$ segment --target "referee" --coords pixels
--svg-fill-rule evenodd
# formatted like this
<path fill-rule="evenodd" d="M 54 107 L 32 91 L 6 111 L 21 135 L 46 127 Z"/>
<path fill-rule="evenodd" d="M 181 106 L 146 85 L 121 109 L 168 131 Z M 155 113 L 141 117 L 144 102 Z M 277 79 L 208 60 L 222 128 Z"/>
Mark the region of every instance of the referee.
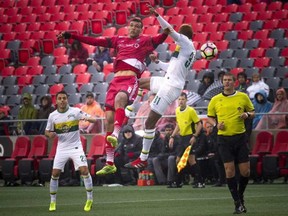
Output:
<path fill-rule="evenodd" d="M 213 125 L 218 127 L 218 137 L 217 141 L 220 155 L 224 164 L 228 187 L 234 201 L 235 207 L 234 214 L 239 214 L 246 213 L 247 209 L 244 205 L 244 192 L 249 180 L 250 172 L 249 155 L 249 151 L 246 140 L 244 119 L 253 118 L 255 114 L 253 105 L 248 96 L 244 93 L 235 91 L 234 86 L 236 80 L 233 74 L 229 73 L 224 73 L 223 80 L 224 91 L 212 98 L 208 106 L 208 121 Z M 238 164 L 240 172 L 239 182 L 235 176 L 235 164 Z"/>

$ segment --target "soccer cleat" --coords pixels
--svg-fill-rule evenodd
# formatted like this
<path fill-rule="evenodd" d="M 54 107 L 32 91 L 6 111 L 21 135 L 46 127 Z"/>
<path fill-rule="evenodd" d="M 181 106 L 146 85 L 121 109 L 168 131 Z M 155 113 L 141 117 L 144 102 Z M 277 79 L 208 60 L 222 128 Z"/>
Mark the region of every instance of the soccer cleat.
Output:
<path fill-rule="evenodd" d="M 89 211 L 92 209 L 93 200 L 87 200 L 85 206 L 84 207 L 84 211 L 88 212 Z"/>
<path fill-rule="evenodd" d="M 170 183 L 169 183 L 167 187 L 168 188 L 182 188 L 183 184 L 184 183 L 179 183 L 181 184 L 174 182 Z"/>
<path fill-rule="evenodd" d="M 125 116 L 129 118 L 133 117 L 134 115 L 135 117 L 135 113 L 132 111 L 134 110 L 132 106 L 131 105 L 127 105 L 129 106 L 126 106 L 125 111 Z"/>
<path fill-rule="evenodd" d="M 148 164 L 147 161 L 143 161 L 139 158 L 135 160 L 124 165 L 124 167 L 132 169 L 137 168 L 145 168 L 147 165 Z"/>
<path fill-rule="evenodd" d="M 193 185 L 193 188 L 205 188 L 205 183 L 195 183 L 197 184 Z"/>
<path fill-rule="evenodd" d="M 244 208 L 240 200 L 238 201 L 236 201 L 235 204 L 235 210 L 233 214 L 239 214 L 246 213 L 247 210 Z"/>
<path fill-rule="evenodd" d="M 114 165 L 105 165 L 102 169 L 96 172 L 96 175 L 106 175 L 115 173 L 117 170 L 116 166 Z"/>
<path fill-rule="evenodd" d="M 118 144 L 118 140 L 117 137 L 113 136 L 115 135 L 110 135 L 108 136 L 107 137 L 107 141 L 110 142 L 113 148 L 116 148 Z"/>
<path fill-rule="evenodd" d="M 50 204 L 49 211 L 56 211 L 56 202 L 51 202 Z"/>

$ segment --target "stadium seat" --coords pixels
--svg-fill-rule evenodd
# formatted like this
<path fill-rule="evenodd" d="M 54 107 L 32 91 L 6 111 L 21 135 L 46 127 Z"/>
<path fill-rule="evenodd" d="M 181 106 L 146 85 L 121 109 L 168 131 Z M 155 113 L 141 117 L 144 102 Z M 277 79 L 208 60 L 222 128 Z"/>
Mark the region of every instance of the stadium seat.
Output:
<path fill-rule="evenodd" d="M 262 30 L 264 23 L 264 21 L 260 20 L 256 20 L 251 22 L 250 21 L 249 29 L 255 31 L 257 31 Z"/>
<path fill-rule="evenodd" d="M 99 73 L 92 74 L 90 81 L 91 83 L 95 83 L 102 82 L 105 80 L 105 76 L 103 72 L 99 72 Z"/>
<path fill-rule="evenodd" d="M 15 142 L 15 144 L 13 152 L 10 158 L 8 158 L 3 161 L 2 168 L 2 176 L 6 184 L 9 183 L 14 183 L 18 178 L 18 161 L 23 158 L 28 156 L 31 146 L 31 142 L 29 137 L 27 136 L 18 136 Z"/>
<path fill-rule="evenodd" d="M 87 72 L 87 68 L 88 68 L 86 64 L 77 64 L 73 69 L 73 73 L 75 74 L 79 74 L 86 73 Z"/>
<path fill-rule="evenodd" d="M 43 74 L 46 75 L 56 74 L 58 69 L 56 65 L 49 65 L 48 67 L 47 65 L 43 71 Z"/>
<path fill-rule="evenodd" d="M 89 83 L 91 78 L 91 74 L 89 73 L 85 73 L 81 74 L 77 74 L 76 79 L 76 83 L 78 84 L 82 84 Z"/>
<path fill-rule="evenodd" d="M 51 95 L 56 95 L 56 93 L 63 90 L 64 89 L 64 85 L 59 83 L 57 84 L 55 84 L 50 87 L 49 92 Z"/>
<path fill-rule="evenodd" d="M 115 13 L 115 25 L 119 27 L 122 26 L 126 25 L 126 24 L 128 20 L 128 16 L 126 11 L 124 10 L 116 10 Z"/>
<path fill-rule="evenodd" d="M 26 75 L 18 77 L 17 82 L 17 84 L 21 89 L 23 86 L 30 85 L 32 84 L 33 75 L 26 74 Z"/>
<path fill-rule="evenodd" d="M 7 86 L 5 91 L 5 95 L 10 96 L 11 95 L 15 95 L 19 94 L 19 86 L 17 85 L 11 85 Z"/>
<path fill-rule="evenodd" d="M 91 30 L 90 30 L 92 34 L 96 35 L 100 35 L 102 34 L 104 29 L 103 24 L 103 20 L 101 19 L 95 19 L 91 20 Z"/>
<path fill-rule="evenodd" d="M 37 178 L 39 178 L 38 175 L 39 163 L 41 159 L 47 156 L 48 143 L 48 139 L 46 136 L 42 135 L 36 135 L 33 139 L 31 149 L 27 157 L 20 160 L 18 165 L 19 169 L 19 179 L 20 177 L 22 183 L 28 183 L 32 184 L 33 180 Z"/>
<path fill-rule="evenodd" d="M 48 75 L 46 80 L 46 84 L 51 85 L 57 84 L 61 82 L 60 81 L 62 76 L 61 74 L 50 74 L 52 75 Z"/>
<path fill-rule="evenodd" d="M 249 156 L 250 162 L 250 167 L 251 173 L 250 177 L 256 182 L 259 181 L 262 176 L 262 170 L 263 156 L 271 153 L 274 142 L 274 136 L 271 132 L 265 131 L 261 131 L 256 135 L 256 140 L 251 153 Z"/>
<path fill-rule="evenodd" d="M 203 31 L 206 32 L 210 33 L 211 35 L 215 33 L 217 33 L 217 31 L 219 27 L 219 23 L 215 22 L 210 22 L 212 23 L 207 23 L 204 27 Z"/>
<path fill-rule="evenodd" d="M 216 32 L 211 32 L 209 36 L 209 40 L 214 41 L 222 41 L 224 38 L 224 32 L 220 32 L 218 31 Z"/>
<path fill-rule="evenodd" d="M 64 87 L 64 91 L 66 91 L 68 95 L 78 93 L 78 84 L 76 83 L 69 83 L 71 84 L 66 84 Z M 64 82 L 63 84 L 65 84 Z"/>
<path fill-rule="evenodd" d="M 204 59 L 200 59 L 202 60 L 196 60 L 193 65 L 192 68 L 194 70 L 199 71 L 203 69 L 206 69 L 208 65 L 208 61 Z"/>
<path fill-rule="evenodd" d="M 28 93 L 32 95 L 33 93 L 34 95 L 35 86 L 33 85 L 27 85 L 23 87 L 21 91 L 21 94 Z"/>
<path fill-rule="evenodd" d="M 261 73 L 261 77 L 265 79 L 266 79 L 270 78 L 268 79 L 275 77 L 276 71 L 276 67 L 270 66 L 268 67 L 266 67 L 262 68 Z"/>
<path fill-rule="evenodd" d="M 252 50 L 250 50 L 250 57 L 253 58 L 260 58 L 265 56 L 264 53 L 265 53 L 265 49 L 260 47 L 257 48 Z"/>
<path fill-rule="evenodd" d="M 79 93 L 73 93 L 75 94 L 70 94 L 68 97 L 68 102 L 70 106 L 74 106 L 72 105 L 80 103 L 82 102 L 82 95 Z"/>
<path fill-rule="evenodd" d="M 237 31 L 240 31 L 247 30 L 249 27 L 250 22 L 248 21 L 242 20 L 244 21 L 241 21 L 237 23 L 236 22 L 233 29 Z"/>
<path fill-rule="evenodd" d="M 49 66 L 53 65 L 54 63 L 55 57 L 50 55 L 46 56 L 41 59 L 41 65 L 46 67 Z"/>
<path fill-rule="evenodd" d="M 15 76 L 8 76 L 4 78 L 3 77 L 2 84 L 4 86 L 15 85 L 17 81 L 17 77 Z"/>
<path fill-rule="evenodd" d="M 229 14 L 227 13 L 219 13 L 214 15 L 214 21 L 213 19 L 214 22 L 223 23 L 227 22 L 229 19 Z"/>
<path fill-rule="evenodd" d="M 94 86 L 93 91 L 95 94 L 100 94 L 102 92 L 107 92 L 107 91 L 109 84 L 106 82 L 100 82 L 95 85 L 97 86 Z"/>
<path fill-rule="evenodd" d="M 241 48 L 243 49 L 238 49 L 234 51 L 233 56 L 234 57 L 238 58 L 239 59 L 247 58 L 249 54 L 249 50 L 245 48 Z"/>
<path fill-rule="evenodd" d="M 103 135 L 99 135 L 97 134 L 95 135 L 94 135 L 91 141 L 91 143 L 89 151 L 87 155 L 87 159 L 89 170 L 92 176 L 94 176 L 96 171 L 96 159 L 104 155 L 105 153 L 105 138 Z"/>
<path fill-rule="evenodd" d="M 43 74 L 35 76 L 34 75 L 32 82 L 33 85 L 36 86 L 40 85 L 45 84 L 45 83 L 47 76 Z"/>
<path fill-rule="evenodd" d="M 55 66 L 56 64 L 59 68 L 60 67 L 64 65 L 67 65 L 69 62 L 69 56 L 65 54 L 66 55 L 59 56 L 55 56 Z"/>
<path fill-rule="evenodd" d="M 272 17 L 272 13 L 273 15 L 272 11 L 264 11 L 260 13 L 258 13 L 257 20 L 266 21 L 266 20 L 270 20 Z"/>
<path fill-rule="evenodd" d="M 43 66 L 41 65 L 36 65 L 38 66 L 34 66 L 30 67 L 28 71 L 27 72 L 28 75 L 35 75 L 33 76 L 38 75 L 39 75 L 43 73 Z"/>
<path fill-rule="evenodd" d="M 3 69 L 1 73 L 1 76 L 4 77 L 5 77 L 9 76 L 14 75 L 15 67 L 13 66 L 8 66 L 4 68 Z"/>
<path fill-rule="evenodd" d="M 273 11 L 277 13 L 278 11 L 282 9 L 282 2 L 280 1 L 274 1 L 276 2 L 271 2 L 271 3 L 267 5 L 267 10 L 269 11 Z"/>
<path fill-rule="evenodd" d="M 27 61 L 26 66 L 32 67 L 37 66 L 40 64 L 41 58 L 38 56 L 32 56 L 34 57 L 30 57 Z"/>
<path fill-rule="evenodd" d="M 58 73 L 61 74 L 68 74 L 72 72 L 72 65 L 70 64 L 64 64 L 66 65 L 62 65 L 59 69 Z"/>
<path fill-rule="evenodd" d="M 278 28 L 279 20 L 280 19 L 275 19 L 271 20 L 267 20 L 264 22 L 263 29 L 266 29 L 271 30 L 276 29 Z"/>
<path fill-rule="evenodd" d="M 71 73 L 69 74 L 63 74 L 61 78 L 60 82 L 67 85 L 67 84 L 71 84 L 75 83 L 76 75 L 76 74 Z"/>
<path fill-rule="evenodd" d="M 241 20 L 246 21 L 250 21 L 248 22 L 255 21 L 257 19 L 258 13 L 259 12 L 251 11 L 250 12 L 244 13 L 243 19 Z"/>
<path fill-rule="evenodd" d="M 44 83 L 42 85 L 38 85 L 35 90 L 35 94 L 38 95 L 45 95 L 49 93 L 49 85 L 48 85 Z"/>
<path fill-rule="evenodd" d="M 259 12 L 263 12 L 266 11 L 267 5 L 267 3 L 265 2 L 258 2 L 260 3 L 253 4 L 253 11 Z"/>
<path fill-rule="evenodd" d="M 90 80 L 90 83 L 88 83 L 81 85 L 81 87 L 79 89 L 79 93 L 83 94 L 83 95 L 87 93 L 88 91 L 91 92 L 93 91 L 94 85 Z"/>
<path fill-rule="evenodd" d="M 239 64 L 238 66 L 247 69 L 245 68 L 250 68 L 254 66 L 254 61 L 256 61 L 252 58 L 242 58 L 241 60 L 240 58 Z"/>
<path fill-rule="evenodd" d="M 272 150 L 271 154 L 266 154 L 268 155 L 263 156 L 263 178 L 267 180 L 269 179 L 272 180 L 279 177 L 282 171 L 286 169 L 287 171 L 287 167 L 285 167 L 287 163 L 288 147 L 288 140 L 287 142 L 288 131 L 284 130 L 285 131 L 279 131 L 276 135 L 275 143 L 272 149 Z"/>
<path fill-rule="evenodd" d="M 268 86 L 269 86 L 270 90 L 276 90 L 280 87 L 281 79 L 278 77 L 273 77 L 271 78 L 267 78 L 266 81 L 265 81 Z"/>

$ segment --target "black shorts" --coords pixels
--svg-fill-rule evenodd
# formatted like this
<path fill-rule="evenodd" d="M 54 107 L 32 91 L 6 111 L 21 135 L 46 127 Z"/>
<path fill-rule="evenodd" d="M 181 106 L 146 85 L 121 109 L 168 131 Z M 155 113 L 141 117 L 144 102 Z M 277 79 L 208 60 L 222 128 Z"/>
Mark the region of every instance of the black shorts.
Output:
<path fill-rule="evenodd" d="M 239 163 L 248 162 L 249 160 L 249 151 L 246 140 L 247 141 L 245 133 L 244 133 L 232 136 L 228 136 L 218 135 L 218 140 L 217 140 L 219 151 L 221 158 L 224 163 L 229 162 L 235 161 L 235 163 Z"/>
<path fill-rule="evenodd" d="M 180 157 L 182 156 L 186 148 L 190 145 L 190 141 L 192 137 L 192 133 L 191 135 L 181 136 L 180 137 L 180 144 L 178 148 L 177 149 L 177 156 Z M 192 148 L 189 155 L 193 154 L 192 153 L 193 146 Z"/>

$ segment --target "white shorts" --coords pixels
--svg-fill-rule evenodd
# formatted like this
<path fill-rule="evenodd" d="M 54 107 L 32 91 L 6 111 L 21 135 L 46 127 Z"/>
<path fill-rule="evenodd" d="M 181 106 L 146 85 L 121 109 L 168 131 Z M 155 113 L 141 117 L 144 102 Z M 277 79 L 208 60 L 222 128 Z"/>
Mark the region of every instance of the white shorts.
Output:
<path fill-rule="evenodd" d="M 161 86 L 160 84 L 163 84 L 165 82 L 165 78 L 164 77 L 156 76 L 152 76 L 150 80 L 150 91 L 156 94 L 157 94 Z"/>
<path fill-rule="evenodd" d="M 161 83 L 161 88 L 160 88 L 152 102 L 150 104 L 151 110 L 161 115 L 163 115 L 166 110 L 170 104 L 171 105 L 175 100 L 177 100 L 181 94 L 182 90 L 182 89 L 171 86 L 164 82 Z M 158 85 L 160 84 L 159 82 Z"/>
<path fill-rule="evenodd" d="M 54 160 L 53 167 L 53 169 L 58 169 L 62 170 L 62 172 L 64 171 L 64 167 L 68 160 L 71 159 L 73 162 L 75 170 L 77 170 L 82 166 L 88 166 L 86 157 L 82 147 L 83 146 L 75 148 L 68 150 L 57 150 Z"/>

